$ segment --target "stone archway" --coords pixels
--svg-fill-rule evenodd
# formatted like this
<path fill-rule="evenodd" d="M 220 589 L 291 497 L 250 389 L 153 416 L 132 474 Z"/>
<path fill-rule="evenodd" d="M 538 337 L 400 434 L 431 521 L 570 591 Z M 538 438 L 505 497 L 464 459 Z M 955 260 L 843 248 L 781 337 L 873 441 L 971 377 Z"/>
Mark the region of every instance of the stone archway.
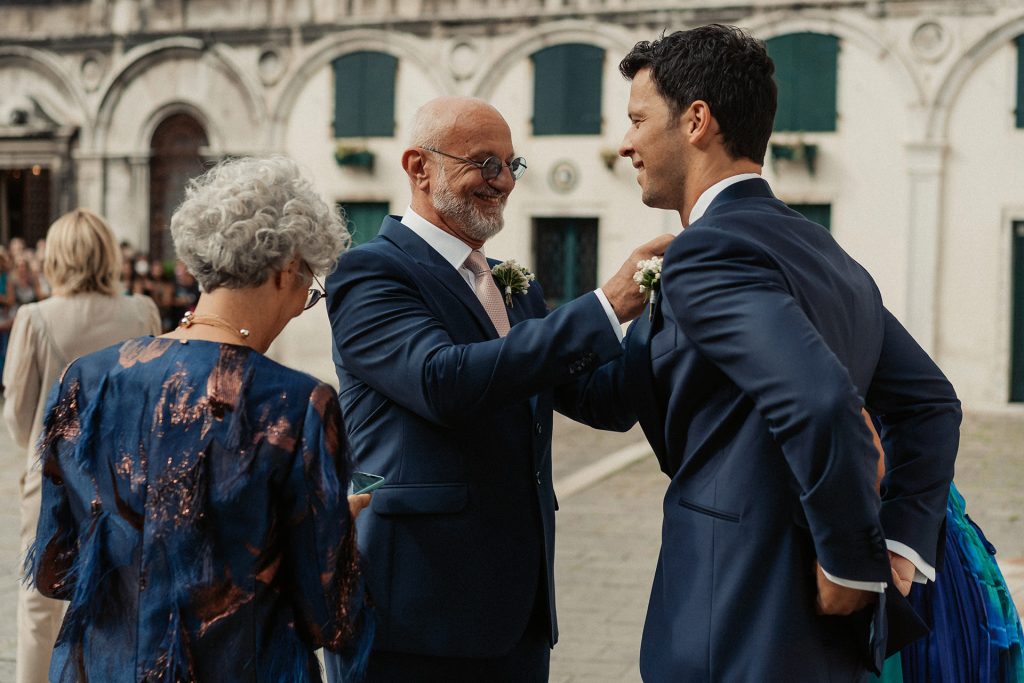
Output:
<path fill-rule="evenodd" d="M 959 58 L 950 68 L 938 87 L 929 113 L 926 136 L 930 140 L 945 141 L 948 135 L 951 114 L 958 96 L 968 80 L 980 66 L 998 50 L 1024 32 L 1024 16 L 1018 16 L 1012 20 L 1003 22 L 996 26 L 980 39 L 966 47 Z"/>
<path fill-rule="evenodd" d="M 73 156 L 78 147 L 80 132 L 91 124 L 82 91 L 57 59 L 51 53 L 19 46 L 0 46 L 0 240 L 6 243 L 11 237 L 20 237 L 32 244 L 44 236 L 51 222 L 58 216 L 78 204 L 75 189 L 76 166 Z"/>
<path fill-rule="evenodd" d="M 400 63 L 407 61 L 420 69 L 429 78 L 434 94 L 454 94 L 457 90 L 452 79 L 439 70 L 435 61 L 430 58 L 429 43 L 418 38 L 400 33 L 370 29 L 355 29 L 331 35 L 307 47 L 298 64 L 291 74 L 272 108 L 269 142 L 270 149 L 281 149 L 284 145 L 285 131 L 299 96 L 317 72 L 329 66 L 333 60 L 345 55 L 361 51 L 381 52 L 396 57 Z"/>
<path fill-rule="evenodd" d="M 209 144 L 206 131 L 201 123 L 188 113 L 178 112 L 169 115 L 156 126 L 150 144 L 151 155 L 149 165 L 149 249 L 151 261 L 155 264 L 175 257 L 169 228 L 171 216 L 184 197 L 185 188 L 188 181 L 202 173 L 204 169 L 203 151 Z"/>
<path fill-rule="evenodd" d="M 541 49 L 565 43 L 582 43 L 597 46 L 613 54 L 625 55 L 635 42 L 630 33 L 624 29 L 599 22 L 580 20 L 565 20 L 552 23 L 539 28 L 526 29 L 520 33 L 508 48 L 498 53 L 480 69 L 470 88 L 472 95 L 491 102 L 495 92 L 509 72 L 519 62 Z"/>

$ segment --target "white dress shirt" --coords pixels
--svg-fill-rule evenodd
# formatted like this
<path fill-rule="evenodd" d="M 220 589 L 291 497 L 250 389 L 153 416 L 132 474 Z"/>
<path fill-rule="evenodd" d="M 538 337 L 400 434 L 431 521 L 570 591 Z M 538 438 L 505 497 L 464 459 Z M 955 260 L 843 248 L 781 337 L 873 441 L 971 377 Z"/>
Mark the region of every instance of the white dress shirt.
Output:
<path fill-rule="evenodd" d="M 750 179 L 761 178 L 758 173 L 744 173 L 725 178 L 714 184 L 701 194 L 691 210 L 688 219 L 688 225 L 700 219 L 717 196 L 728 187 L 739 182 Z M 910 561 L 916 568 L 914 581 L 918 583 L 925 583 L 929 580 L 935 581 L 935 568 L 924 561 L 919 552 L 898 541 L 886 540 L 888 549 Z M 830 581 L 846 587 L 875 592 L 884 592 L 887 583 L 857 581 L 838 578 L 823 569 L 824 574 Z"/>
<path fill-rule="evenodd" d="M 702 217 L 712 202 L 723 190 L 732 185 L 745 180 L 761 178 L 760 174 L 754 173 L 743 173 L 723 179 L 711 186 L 701 194 L 691 210 L 688 219 L 687 225 L 691 224 Z"/>
<path fill-rule="evenodd" d="M 400 221 L 425 241 L 432 248 L 451 264 L 475 293 L 475 277 L 465 265 L 465 260 L 473 249 L 460 239 L 436 226 L 409 207 Z M 623 340 L 623 332 L 614 311 L 602 290 L 599 288 L 594 291 L 619 341 Z M 479 250 L 486 256 L 483 247 Z"/>

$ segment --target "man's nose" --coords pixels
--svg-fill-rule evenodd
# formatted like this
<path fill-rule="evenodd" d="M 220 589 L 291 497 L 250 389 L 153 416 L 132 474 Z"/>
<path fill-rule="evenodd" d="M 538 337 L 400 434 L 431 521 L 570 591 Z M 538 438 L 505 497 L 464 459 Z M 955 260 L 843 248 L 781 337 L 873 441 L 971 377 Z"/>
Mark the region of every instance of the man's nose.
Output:
<path fill-rule="evenodd" d="M 489 181 L 490 185 L 496 189 L 508 193 L 515 187 L 516 180 L 512 174 L 511 170 L 508 166 L 503 164 L 497 176 Z"/>
<path fill-rule="evenodd" d="M 631 157 L 634 152 L 634 150 L 629 138 L 630 138 L 629 131 L 625 134 L 618 150 L 618 154 L 623 157 Z"/>

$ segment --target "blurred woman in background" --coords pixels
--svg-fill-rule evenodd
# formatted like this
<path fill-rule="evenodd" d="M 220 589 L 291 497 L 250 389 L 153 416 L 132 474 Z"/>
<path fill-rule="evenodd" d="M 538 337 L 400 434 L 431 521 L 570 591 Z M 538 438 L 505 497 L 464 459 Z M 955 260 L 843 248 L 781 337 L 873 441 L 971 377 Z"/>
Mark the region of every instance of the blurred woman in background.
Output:
<path fill-rule="evenodd" d="M 4 417 L 16 444 L 25 451 L 21 463 L 21 544 L 23 552 L 35 536 L 40 504 L 41 475 L 34 447 L 41 431 L 48 391 L 68 363 L 81 356 L 133 336 L 159 333 L 159 315 L 153 302 L 145 296 L 121 296 L 120 257 L 112 234 L 102 218 L 88 210 L 78 209 L 58 218 L 49 229 L 43 269 L 55 295 L 37 303 L 25 303 L 17 309 L 3 372 L 5 391 Z M 17 609 L 18 635 L 16 673 L 18 683 L 46 682 L 51 654 L 64 610 L 64 603 L 41 596 L 33 587 L 24 584 L 20 589 Z"/>

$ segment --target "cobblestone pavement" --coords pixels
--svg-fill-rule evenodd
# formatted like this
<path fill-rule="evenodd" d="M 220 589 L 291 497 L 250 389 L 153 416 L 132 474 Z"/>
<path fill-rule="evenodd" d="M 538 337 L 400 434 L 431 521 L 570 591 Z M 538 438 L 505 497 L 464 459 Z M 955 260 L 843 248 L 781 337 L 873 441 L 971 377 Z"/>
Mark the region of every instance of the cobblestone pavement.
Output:
<path fill-rule="evenodd" d="M 552 683 L 628 683 L 640 680 L 637 660 L 645 612 L 660 542 L 661 500 L 668 482 L 651 456 L 562 501 L 557 519 L 556 578 L 560 639 L 552 654 Z M 1024 611 L 1024 411 L 1008 411 L 997 414 L 969 414 L 965 417 L 955 482 L 967 500 L 967 510 L 999 551 L 997 558 L 1020 611 Z M 556 424 L 556 459 L 572 451 L 577 442 L 596 452 L 595 433 L 565 420 Z"/>
<path fill-rule="evenodd" d="M 553 683 L 619 683 L 639 680 L 637 657 L 644 616 L 659 544 L 662 496 L 668 482 L 651 456 L 560 502 L 556 563 L 561 639 L 552 656 Z M 968 502 L 968 510 L 1000 551 L 999 560 L 1019 606 L 1024 607 L 1024 411 L 995 414 L 970 414 L 965 420 L 956 481 Z M 6 457 L 7 467 L 0 471 L 0 500 L 9 501 L 0 508 L 0 613 L 9 615 L 0 622 L 0 683 L 12 682 L 15 638 L 15 600 L 18 571 L 17 471 L 20 455 L 15 452 L 6 429 L 0 427 L 0 457 Z M 555 482 L 603 457 L 643 439 L 638 428 L 624 434 L 600 433 L 556 416 L 554 451 Z"/>

